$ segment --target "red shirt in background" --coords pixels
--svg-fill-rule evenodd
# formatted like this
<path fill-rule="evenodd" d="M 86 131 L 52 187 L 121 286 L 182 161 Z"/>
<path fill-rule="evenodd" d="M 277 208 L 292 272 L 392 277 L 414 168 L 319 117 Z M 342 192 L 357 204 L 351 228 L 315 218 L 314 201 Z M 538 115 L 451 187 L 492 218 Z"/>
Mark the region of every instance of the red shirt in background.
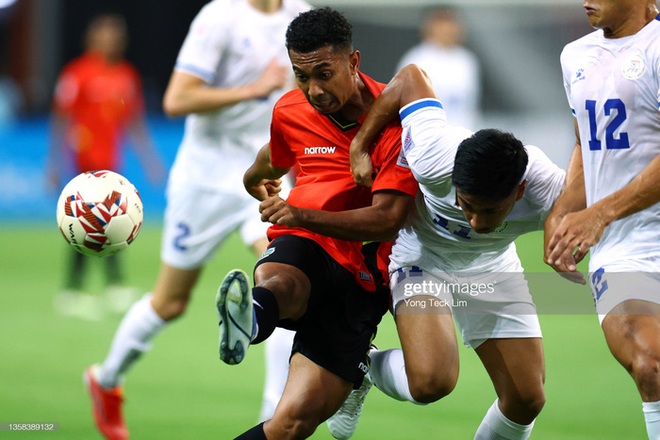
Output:
<path fill-rule="evenodd" d="M 125 125 L 136 117 L 140 117 L 144 109 L 141 81 L 137 70 L 127 61 L 111 64 L 98 54 L 88 53 L 75 59 L 65 66 L 58 79 L 54 101 L 55 113 L 70 119 L 71 124 L 67 133 L 67 144 L 74 149 L 77 171 L 104 169 L 114 169 L 118 168 L 120 139 Z"/>
<path fill-rule="evenodd" d="M 417 183 L 408 167 L 400 165 L 401 127 L 398 122 L 387 125 L 370 156 L 374 167 L 378 172 L 371 188 L 356 185 L 350 170 L 349 150 L 351 141 L 359 129 L 360 123 L 341 124 L 328 115 L 319 114 L 308 102 L 300 89 L 288 93 L 279 100 L 274 109 L 271 127 L 271 162 L 274 166 L 286 168 L 296 166 L 298 170 L 296 182 L 287 199 L 288 203 L 295 207 L 330 211 L 343 211 L 370 206 L 372 202 L 372 192 L 383 190 L 396 190 L 414 197 L 417 190 Z M 372 292 L 375 288 L 371 276 L 366 268 L 361 250 L 362 243 L 336 239 L 301 228 L 291 228 L 274 224 L 269 228 L 268 235 L 271 240 L 280 235 L 295 235 L 310 238 L 319 244 L 339 263 L 354 274 L 361 285 Z M 360 73 L 360 77 L 375 98 L 379 95 L 385 86 Z"/>

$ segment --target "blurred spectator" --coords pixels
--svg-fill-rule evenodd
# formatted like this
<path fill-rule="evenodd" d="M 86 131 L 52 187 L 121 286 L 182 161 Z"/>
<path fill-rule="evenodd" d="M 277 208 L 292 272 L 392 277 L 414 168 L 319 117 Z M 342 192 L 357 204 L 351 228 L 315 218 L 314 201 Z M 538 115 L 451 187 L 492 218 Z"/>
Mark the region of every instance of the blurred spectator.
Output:
<path fill-rule="evenodd" d="M 107 169 L 117 171 L 121 165 L 121 151 L 123 134 L 127 134 L 150 180 L 155 183 L 164 180 L 164 168 L 150 138 L 145 121 L 141 82 L 138 72 L 124 57 L 128 41 L 127 27 L 123 17 L 115 14 L 102 14 L 93 19 L 88 26 L 84 39 L 85 49 L 84 53 L 66 65 L 60 73 L 55 90 L 50 147 L 47 169 L 48 184 L 51 190 L 56 191 L 73 175 L 90 170 Z M 71 249 L 71 258 L 64 289 L 56 298 L 56 309 L 62 313 L 90 319 L 99 319 L 104 309 L 98 303 L 100 297 L 83 293 L 83 285 L 89 258 Z M 135 300 L 137 292 L 124 284 L 125 280 L 116 254 L 103 259 L 107 278 L 106 297 L 111 308 L 121 312 Z"/>
<path fill-rule="evenodd" d="M 463 25 L 458 16 L 456 10 L 448 6 L 435 6 L 424 12 L 420 30 L 422 41 L 404 54 L 397 65 L 397 71 L 409 64 L 416 64 L 420 67 L 429 75 L 436 93 L 446 111 L 449 123 L 469 128 L 474 130 L 479 124 L 481 86 L 480 81 L 480 62 L 473 53 L 463 46 L 465 33 Z"/>

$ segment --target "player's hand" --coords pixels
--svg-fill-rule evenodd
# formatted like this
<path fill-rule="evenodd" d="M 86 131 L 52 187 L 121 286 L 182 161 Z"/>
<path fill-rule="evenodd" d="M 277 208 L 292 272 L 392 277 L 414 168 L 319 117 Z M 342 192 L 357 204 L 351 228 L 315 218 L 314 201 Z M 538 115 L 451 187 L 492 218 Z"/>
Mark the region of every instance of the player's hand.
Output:
<path fill-rule="evenodd" d="M 548 237 L 544 253 L 544 261 L 565 277 L 573 281 L 579 277 L 575 275 L 568 275 L 568 273 L 576 273 L 576 266 L 587 254 L 590 248 L 599 241 L 606 226 L 602 216 L 595 209 L 589 208 L 577 212 L 565 214 L 554 230 Z M 581 284 L 585 284 L 584 277 L 580 276 Z"/>
<path fill-rule="evenodd" d="M 283 180 L 279 179 L 275 179 L 273 180 L 269 180 L 264 183 L 264 186 L 267 192 L 268 197 L 276 196 L 280 193 L 282 189 L 281 185 Z"/>
<path fill-rule="evenodd" d="M 356 184 L 369 187 L 373 184 L 373 180 L 375 176 L 371 159 L 368 153 L 354 140 L 351 145 L 350 150 L 350 167 Z"/>
<path fill-rule="evenodd" d="M 259 78 L 253 85 L 256 96 L 264 98 L 268 96 L 272 91 L 283 88 L 287 83 L 290 77 L 290 66 L 281 64 L 276 61 L 276 59 L 272 59 L 266 69 Z"/>
<path fill-rule="evenodd" d="M 295 227 L 300 226 L 301 220 L 301 210 L 292 206 L 278 196 L 266 198 L 260 205 L 261 220 L 265 222 L 269 222 L 273 224 L 282 225 L 290 227 Z"/>
<path fill-rule="evenodd" d="M 46 183 L 47 189 L 49 192 L 56 193 L 60 189 L 61 181 L 61 177 L 59 171 L 54 168 L 55 167 L 50 167 L 47 172 Z"/>
<path fill-rule="evenodd" d="M 258 184 L 254 185 L 245 185 L 245 188 L 250 195 L 256 199 L 260 201 L 266 200 L 269 196 L 269 186 L 271 191 L 275 189 L 272 186 L 272 180 L 262 179 Z"/>

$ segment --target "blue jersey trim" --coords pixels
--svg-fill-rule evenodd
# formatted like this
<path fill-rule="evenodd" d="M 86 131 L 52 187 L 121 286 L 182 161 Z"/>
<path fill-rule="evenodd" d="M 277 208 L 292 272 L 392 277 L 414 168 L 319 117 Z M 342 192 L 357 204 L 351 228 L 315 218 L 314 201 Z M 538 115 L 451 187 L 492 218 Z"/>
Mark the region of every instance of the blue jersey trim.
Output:
<path fill-rule="evenodd" d="M 422 108 L 429 107 L 436 107 L 442 109 L 443 107 L 439 100 L 433 99 L 425 99 L 412 103 L 400 110 L 400 119 L 402 120 L 412 113 Z"/>
<path fill-rule="evenodd" d="M 196 76 L 198 76 L 205 80 L 208 84 L 212 81 L 213 77 L 212 73 L 199 68 L 191 64 L 177 63 L 175 67 L 182 70 L 192 73 Z"/>

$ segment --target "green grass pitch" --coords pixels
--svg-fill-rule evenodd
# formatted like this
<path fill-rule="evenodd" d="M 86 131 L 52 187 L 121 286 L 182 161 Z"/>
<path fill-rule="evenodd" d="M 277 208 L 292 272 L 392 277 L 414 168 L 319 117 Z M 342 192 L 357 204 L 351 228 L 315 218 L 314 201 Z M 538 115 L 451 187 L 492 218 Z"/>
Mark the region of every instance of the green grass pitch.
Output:
<path fill-rule="evenodd" d="M 52 308 L 53 298 L 63 282 L 67 248 L 55 227 L 1 225 L 0 238 L 0 422 L 58 422 L 57 432 L 21 433 L 0 432 L 0 438 L 59 439 L 101 439 L 93 426 L 88 397 L 82 383 L 83 368 L 104 358 L 121 316 L 114 314 L 96 323 L 57 315 Z M 237 266 L 250 271 L 255 260 L 233 235 L 202 275 L 186 315 L 163 332 L 154 342 L 154 347 L 133 369 L 125 385 L 125 414 L 132 439 L 230 439 L 255 424 L 260 403 L 264 371 L 262 346 L 254 346 L 241 366 L 225 366 L 217 358 L 214 291 L 227 270 Z M 546 313 L 541 315 L 547 366 L 547 403 L 536 424 L 532 439 L 564 440 L 646 438 L 641 403 L 631 379 L 608 352 L 594 312 Z M 478 424 L 495 397 L 490 381 L 474 353 L 461 347 L 461 373 L 454 393 L 437 403 L 422 407 L 392 400 L 374 388 L 367 399 L 355 439 L 409 439 L 424 438 L 471 439 Z M 146 228 L 123 256 L 130 283 L 147 291 L 154 284 L 159 264 L 160 230 Z M 541 234 L 530 234 L 517 242 L 527 271 L 546 271 L 541 259 Z M 384 318 L 376 342 L 380 349 L 398 345 L 392 320 L 389 315 Z M 567 294 L 569 283 L 554 275 L 542 295 Z M 587 288 L 572 290 L 561 302 L 591 302 Z M 101 292 L 101 268 L 92 267 L 89 291 Z M 320 426 L 313 439 L 331 439 L 326 427 Z"/>

